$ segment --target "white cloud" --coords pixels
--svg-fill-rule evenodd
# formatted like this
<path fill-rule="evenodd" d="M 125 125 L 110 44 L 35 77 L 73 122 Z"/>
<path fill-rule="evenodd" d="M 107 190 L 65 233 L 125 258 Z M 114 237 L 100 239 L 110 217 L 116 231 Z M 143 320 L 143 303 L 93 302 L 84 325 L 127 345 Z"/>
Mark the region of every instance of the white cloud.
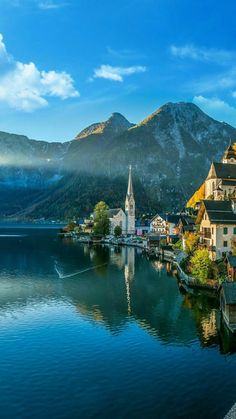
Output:
<path fill-rule="evenodd" d="M 186 86 L 188 90 L 193 91 L 197 93 L 216 92 L 223 91 L 227 91 L 236 87 L 236 67 L 232 66 L 229 70 L 216 74 L 211 74 L 194 81 L 191 80 L 187 82 Z"/>
<path fill-rule="evenodd" d="M 202 47 L 197 47 L 192 44 L 185 44 L 187 45 L 179 46 L 173 45 L 170 47 L 170 51 L 173 56 L 184 59 L 184 58 L 188 58 L 192 59 L 196 61 L 202 61 L 216 63 L 222 65 L 228 64 L 233 61 L 236 57 L 236 52 L 222 49 L 218 49 L 212 48 L 210 49 Z"/>
<path fill-rule="evenodd" d="M 63 7 L 66 6 L 66 3 L 56 3 L 52 1 L 43 1 L 38 3 L 38 8 L 42 10 L 49 10 L 58 9 Z"/>
<path fill-rule="evenodd" d="M 207 98 L 201 95 L 197 96 L 194 96 L 193 101 L 196 105 L 197 105 L 205 112 L 214 118 L 218 120 L 224 121 L 236 126 L 236 108 L 230 105 L 226 102 L 216 97 L 214 98 Z"/>
<path fill-rule="evenodd" d="M 102 78 L 114 81 L 123 82 L 124 78 L 124 76 L 128 76 L 137 73 L 142 73 L 146 71 L 146 67 L 142 66 L 121 67 L 116 67 L 109 65 L 101 65 L 100 68 L 94 70 L 93 80 L 95 78 Z"/>
<path fill-rule="evenodd" d="M 1 62 L 6 61 L 8 61 L 10 57 L 8 55 L 5 44 L 3 40 L 3 37 L 1 33 L 0 34 L 0 60 Z"/>
<path fill-rule="evenodd" d="M 2 35 L 0 33 L 0 60 L 2 56 L 9 58 L 9 65 L 3 67 L 3 72 L 0 71 L 0 101 L 15 109 L 26 111 L 30 111 L 47 106 L 48 102 L 47 97 L 52 96 L 62 99 L 66 99 L 72 97 L 78 97 L 79 93 L 74 86 L 74 82 L 71 76 L 67 72 L 47 71 L 40 71 L 33 62 L 27 63 L 22 63 L 14 60 L 8 53 L 4 44 Z"/>

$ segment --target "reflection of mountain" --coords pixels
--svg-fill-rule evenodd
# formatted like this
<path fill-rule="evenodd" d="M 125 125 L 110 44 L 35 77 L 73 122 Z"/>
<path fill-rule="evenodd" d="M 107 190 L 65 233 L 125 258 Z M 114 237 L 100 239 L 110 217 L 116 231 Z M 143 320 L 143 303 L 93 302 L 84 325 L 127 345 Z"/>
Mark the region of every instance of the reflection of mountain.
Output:
<path fill-rule="evenodd" d="M 48 304 L 52 301 L 62 304 L 66 301 L 76 307 L 81 316 L 85 316 L 94 322 L 103 324 L 113 333 L 120 333 L 124 327 L 134 320 L 144 329 L 158 338 L 164 343 L 180 343 L 189 344 L 194 340 L 199 339 L 204 346 L 219 343 L 216 331 L 216 306 L 207 299 L 182 295 L 179 291 L 176 279 L 167 273 L 165 267 L 156 262 L 152 264 L 141 256 L 136 256 L 136 250 L 132 248 L 113 249 L 99 247 L 95 248 L 85 247 L 71 241 L 66 242 L 59 240 L 50 232 L 48 239 L 39 232 L 31 236 L 0 241 L 0 315 L 10 310 L 13 314 L 16 308 L 30 307 L 37 303 Z M 75 272 L 99 266 L 104 264 L 104 269 L 94 269 L 70 278 L 60 279 L 54 269 L 55 259 L 64 272 Z"/>

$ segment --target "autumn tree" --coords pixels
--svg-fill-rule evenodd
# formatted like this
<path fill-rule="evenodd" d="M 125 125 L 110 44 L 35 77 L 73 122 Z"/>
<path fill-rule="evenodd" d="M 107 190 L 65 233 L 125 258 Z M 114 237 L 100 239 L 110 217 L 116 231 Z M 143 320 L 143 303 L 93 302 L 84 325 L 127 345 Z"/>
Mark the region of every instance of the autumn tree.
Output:
<path fill-rule="evenodd" d="M 199 235 L 196 233 L 191 232 L 187 232 L 184 234 L 185 248 L 186 252 L 189 254 L 194 253 L 192 252 L 196 249 L 199 242 Z"/>
<path fill-rule="evenodd" d="M 206 281 L 209 276 L 210 271 L 212 263 L 210 259 L 209 252 L 207 249 L 203 248 L 204 249 L 200 249 L 196 250 L 190 260 L 191 267 L 191 271 L 192 275 L 202 283 L 206 282 Z"/>
<path fill-rule="evenodd" d="M 94 209 L 94 213 L 95 217 L 94 222 L 94 233 L 97 234 L 105 236 L 105 235 L 109 234 L 110 230 L 110 222 L 108 216 L 108 210 L 109 208 L 105 202 L 101 201 L 97 203 Z"/>

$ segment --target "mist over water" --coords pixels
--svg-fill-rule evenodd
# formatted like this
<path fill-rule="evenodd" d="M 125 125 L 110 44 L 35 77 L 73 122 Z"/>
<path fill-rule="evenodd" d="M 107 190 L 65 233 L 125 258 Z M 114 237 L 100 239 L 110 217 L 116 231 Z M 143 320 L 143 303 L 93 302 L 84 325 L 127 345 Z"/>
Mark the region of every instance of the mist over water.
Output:
<path fill-rule="evenodd" d="M 58 238 L 56 230 L 0 229 L 0 374 L 1 418 L 39 418 L 43 417 L 68 418 L 78 417 L 151 418 L 191 417 L 196 418 L 222 418 L 235 401 L 236 341 L 221 325 L 217 301 L 207 296 L 189 295 L 180 290 L 176 279 L 172 274 L 170 265 L 164 265 L 159 261 L 148 262 L 135 248 L 94 248 Z"/>

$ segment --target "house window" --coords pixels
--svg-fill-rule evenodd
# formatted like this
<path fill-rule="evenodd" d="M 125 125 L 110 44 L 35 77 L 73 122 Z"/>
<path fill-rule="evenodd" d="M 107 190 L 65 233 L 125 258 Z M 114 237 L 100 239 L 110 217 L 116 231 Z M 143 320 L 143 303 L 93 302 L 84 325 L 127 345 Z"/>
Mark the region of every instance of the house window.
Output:
<path fill-rule="evenodd" d="M 228 234 L 228 229 L 229 228 L 225 227 L 223 229 L 223 234 L 226 234 L 224 235 Z"/>
<path fill-rule="evenodd" d="M 236 234 L 236 227 L 234 227 L 233 230 L 233 234 Z"/>
<path fill-rule="evenodd" d="M 227 241 L 223 241 L 223 247 L 228 247 L 228 242 Z"/>
<path fill-rule="evenodd" d="M 212 227 L 212 234 L 214 234 L 214 227 Z"/>

